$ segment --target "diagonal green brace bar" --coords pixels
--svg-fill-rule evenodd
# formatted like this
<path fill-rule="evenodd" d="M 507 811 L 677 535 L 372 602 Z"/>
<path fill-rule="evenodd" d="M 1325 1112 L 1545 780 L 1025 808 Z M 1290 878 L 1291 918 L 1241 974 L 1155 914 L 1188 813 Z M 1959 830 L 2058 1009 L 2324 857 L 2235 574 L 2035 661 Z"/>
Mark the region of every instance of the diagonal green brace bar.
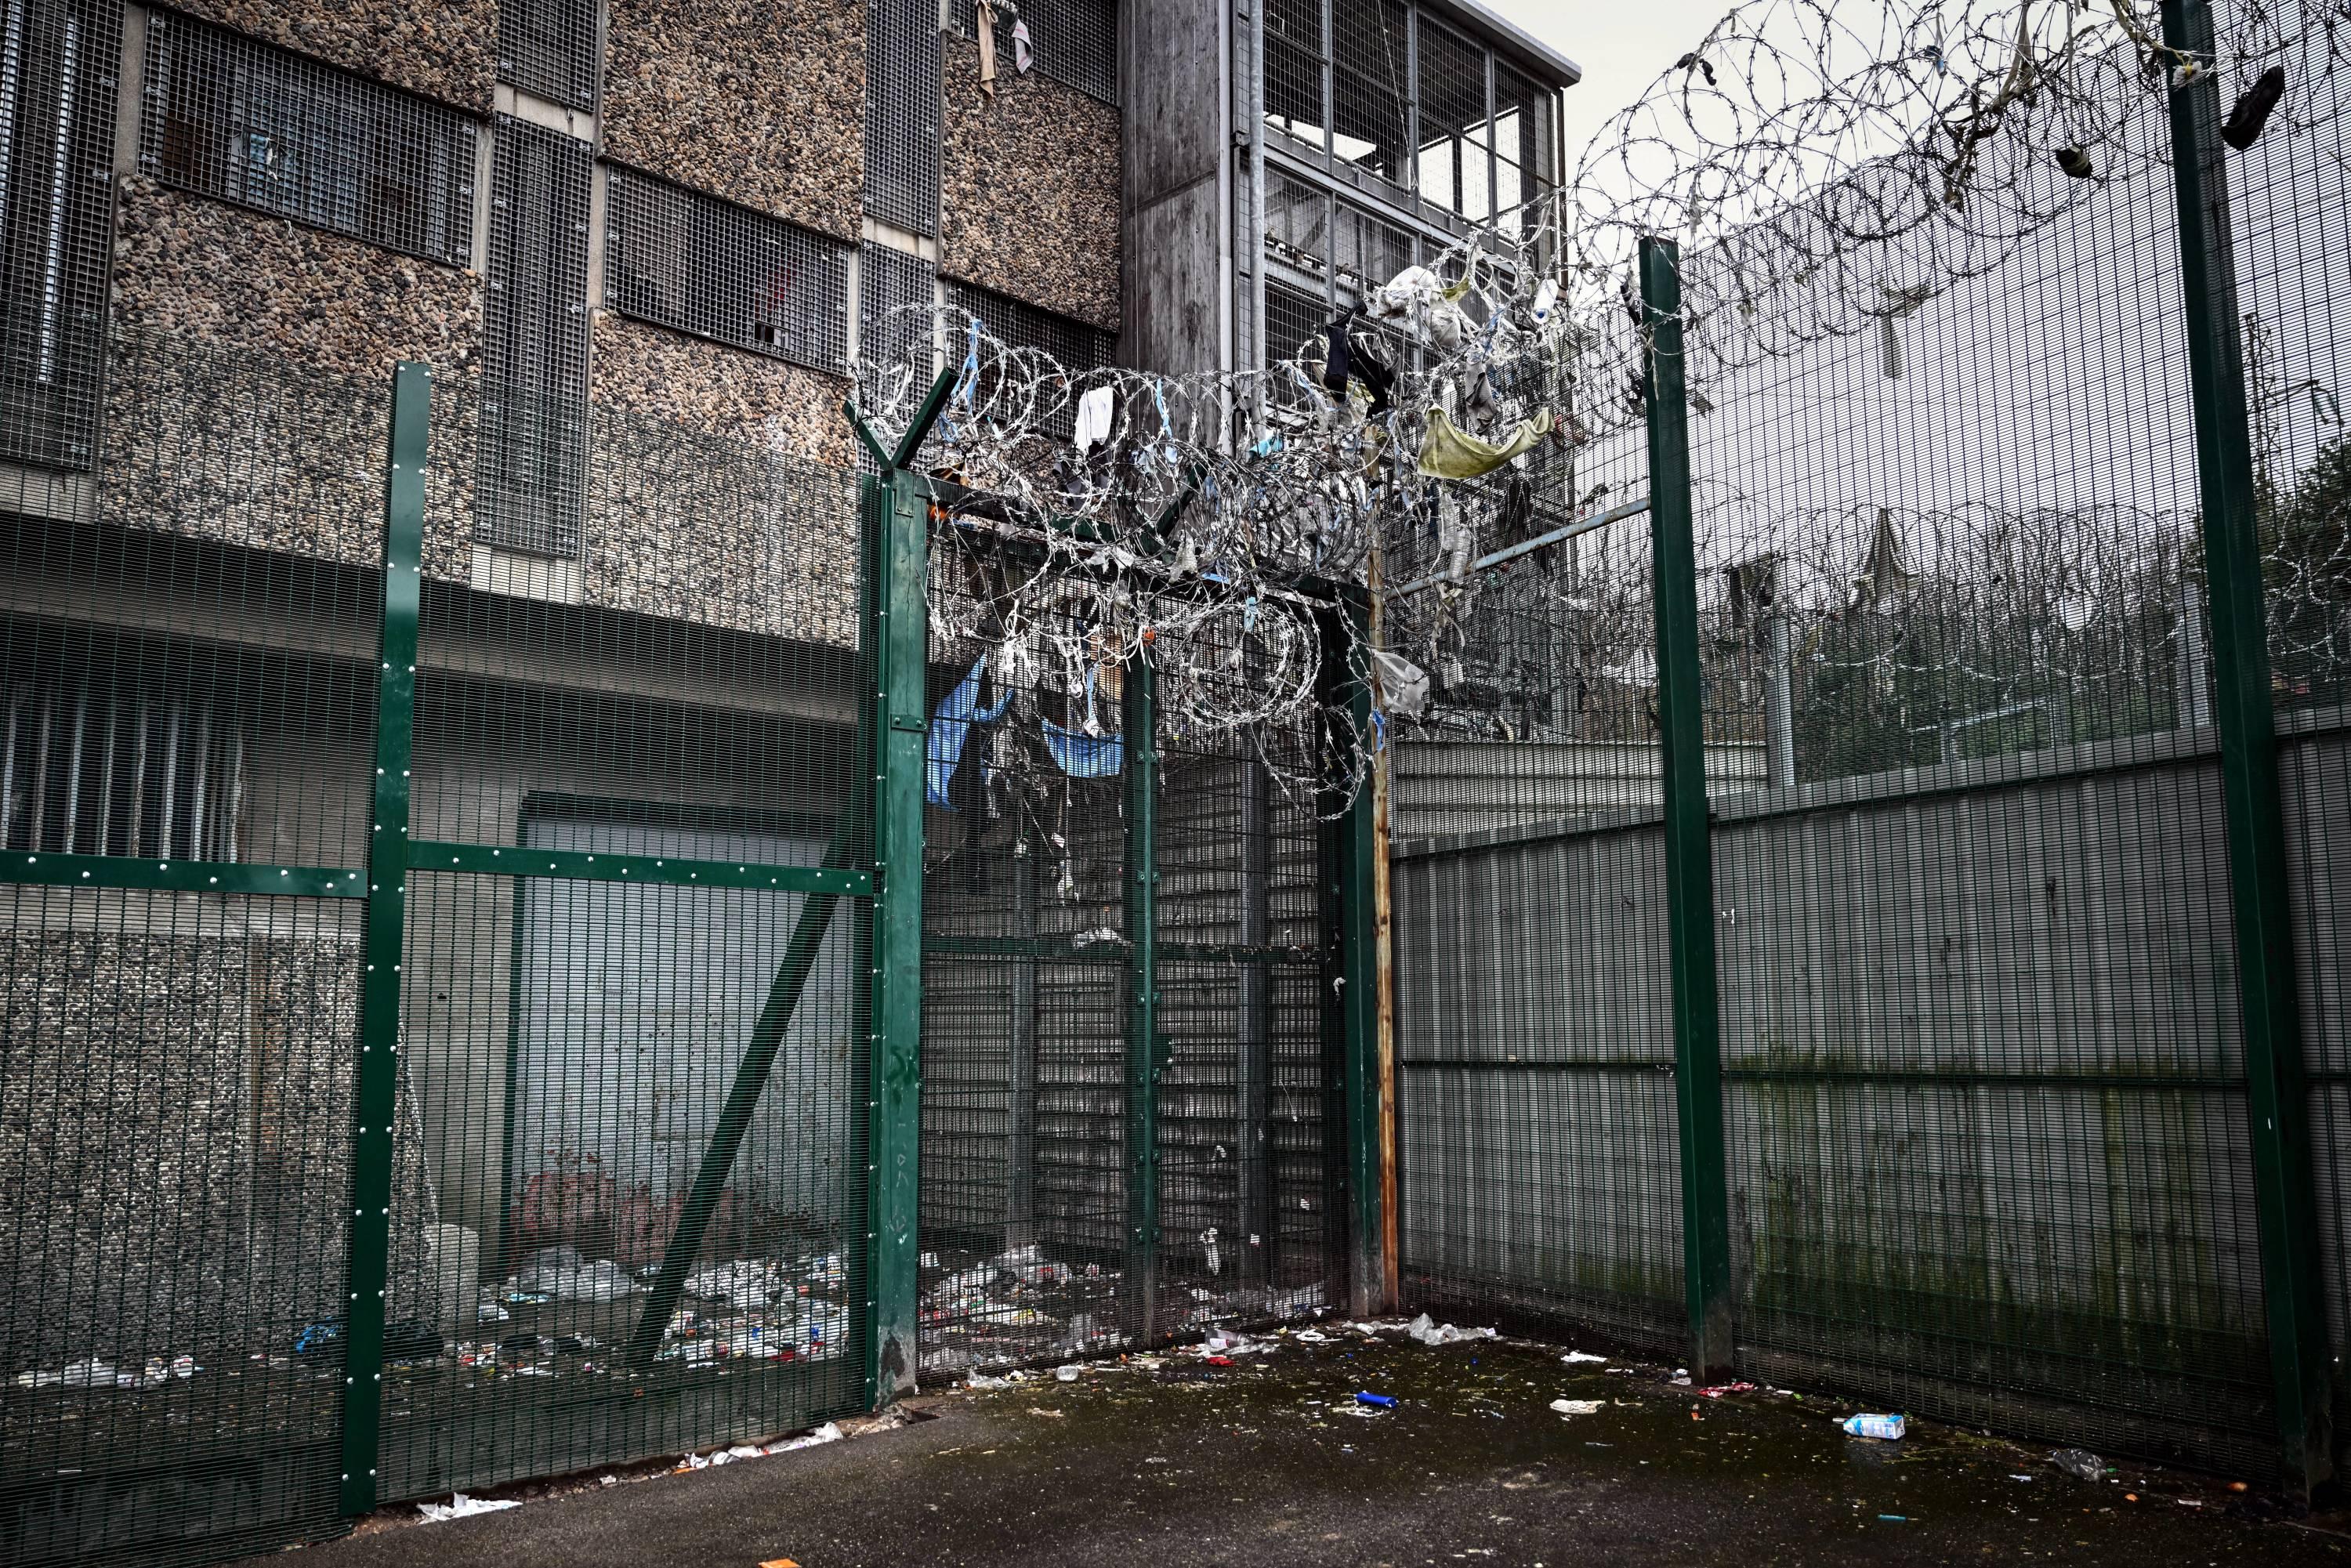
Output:
<path fill-rule="evenodd" d="M 820 955 L 840 894 L 818 892 L 806 894 L 791 936 L 689 1192 L 649 1297 L 627 1347 L 627 1364 L 640 1367 L 652 1364 L 734 1166 L 744 1138 Z M 834 834 L 822 862 L 828 869 L 844 866 L 852 835 L 852 821 L 845 815 Z"/>
<path fill-rule="evenodd" d="M 420 572 L 430 395 L 427 367 L 403 361 L 394 371 L 389 437 L 375 757 L 352 1138 L 340 1501 L 344 1514 L 364 1513 L 376 1507 L 394 1120 L 401 1038 L 401 988 L 410 809 L 409 782 L 421 588 Z"/>
<path fill-rule="evenodd" d="M 2207 69 L 2168 97 L 2214 675 L 2214 716 L 2219 732 L 2258 1237 L 2283 1488 L 2303 1501 L 2333 1479 L 2332 1370 L 2285 838 L 2280 795 L 2255 482 L 2216 72 Z M 2214 59 L 2213 17 L 2205 0 L 2165 0 L 2161 13 L 2166 43 L 2209 63 Z"/>
<path fill-rule="evenodd" d="M 1643 238 L 1638 254 L 1648 347 L 1646 384 L 1665 822 L 1668 934 L 1683 1207 L 1685 1290 L 1689 1322 L 1691 1375 L 1706 1383 L 1728 1375 L 1733 1357 L 1733 1326 L 1709 818 L 1703 735 L 1704 695 L 1700 660 L 1680 285 L 1677 246 L 1666 239 Z"/>

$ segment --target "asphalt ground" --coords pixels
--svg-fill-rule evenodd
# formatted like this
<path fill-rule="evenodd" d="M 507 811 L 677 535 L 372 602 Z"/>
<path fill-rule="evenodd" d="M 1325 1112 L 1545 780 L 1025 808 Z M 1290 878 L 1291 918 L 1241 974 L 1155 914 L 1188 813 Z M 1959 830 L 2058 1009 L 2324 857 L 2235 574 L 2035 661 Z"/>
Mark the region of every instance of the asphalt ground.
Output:
<path fill-rule="evenodd" d="M 2094 1483 L 2056 1469 L 2047 1451 L 1917 1422 L 1898 1444 L 1846 1437 L 1836 1423 L 1855 1406 L 1760 1389 L 1712 1397 L 1668 1383 L 1667 1369 L 1562 1362 L 1562 1347 L 1490 1339 L 1429 1347 L 1391 1332 L 1371 1339 L 1340 1327 L 1214 1366 L 1200 1349 L 1088 1364 L 1071 1384 L 1045 1372 L 998 1388 L 955 1390 L 914 1403 L 922 1418 L 847 1440 L 680 1475 L 657 1466 L 519 1490 L 537 1499 L 505 1512 L 413 1526 L 414 1508 L 389 1509 L 350 1538 L 302 1550 L 302 1568 L 418 1568 L 494 1563 L 521 1568 L 750 1568 L 785 1559 L 804 1568 L 895 1565 L 1343 1565 L 1815 1564 L 2043 1563 L 2351 1565 L 2351 1537 L 2292 1517 L 2254 1485 L 2125 1463 Z M 1562 1397 L 1599 1407 L 1565 1416 L 1549 1407 Z M 1394 1398 L 1384 1409 L 1356 1402 L 1359 1392 Z"/>

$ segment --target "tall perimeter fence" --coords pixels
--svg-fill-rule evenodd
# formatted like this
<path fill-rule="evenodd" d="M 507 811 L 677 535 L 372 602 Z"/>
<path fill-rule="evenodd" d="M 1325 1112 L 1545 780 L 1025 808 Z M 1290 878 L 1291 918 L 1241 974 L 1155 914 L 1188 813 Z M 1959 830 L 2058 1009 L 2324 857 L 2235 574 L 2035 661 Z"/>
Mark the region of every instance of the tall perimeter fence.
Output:
<path fill-rule="evenodd" d="M 1460 583 L 1476 606 L 1437 664 L 1432 709 L 1395 746 L 1394 856 L 1403 1295 L 1407 1304 L 1573 1325 L 1685 1361 L 1695 1376 L 1799 1383 L 1962 1424 L 2229 1469 L 2305 1489 L 2334 1467 L 2327 1412 L 2346 1319 L 2345 1117 L 2350 1112 L 2351 473 L 2336 340 L 2351 311 L 2345 115 L 2351 23 L 2306 5 L 2268 13 L 2270 50 L 2171 92 L 2126 48 L 2105 63 L 2117 115 L 2081 173 L 2036 151 L 1958 221 L 1982 235 L 1927 287 L 1906 236 L 1853 237 L 1880 169 L 1865 165 L 1775 223 L 1771 267 L 1749 246 L 1645 241 L 1623 336 L 1630 428 L 1546 469 L 1590 521 L 1580 534 Z M 2285 103 L 2246 150 L 2219 136 L 2229 101 L 2270 64 L 2284 68 Z M 2191 54 L 2211 47 L 2202 5 L 2167 5 L 2166 36 Z M 1393 543 L 1392 581 L 1434 569 L 1416 534 Z M 2063 148 L 2065 125 L 2007 128 Z"/>
<path fill-rule="evenodd" d="M 2342 110 L 2351 24 L 2310 9 L 2244 28 L 2287 73 L 2285 103 L 2242 150 L 2220 140 L 2223 88 L 2112 57 L 2098 135 L 2041 125 L 2003 181 L 1967 178 L 1965 241 L 1930 257 L 1865 221 L 1901 164 L 1861 160 L 1748 239 L 1651 225 L 1626 292 L 1531 390 L 1588 434 L 1389 518 L 1372 582 L 1218 579 L 1171 552 L 1053 557 L 1052 520 L 925 476 L 920 455 L 955 377 L 862 466 L 612 409 L 494 401 L 464 366 L 404 366 L 392 386 L 120 331 L 95 407 L 12 410 L 0 531 L 0 1555 L 11 1563 L 194 1561 L 326 1535 L 379 1503 L 785 1434 L 939 1378 L 1384 1301 L 1574 1333 L 1968 1423 L 2316 1487 L 2334 1466 L 2332 1348 L 2351 1333 L 2341 1127 L 2351 1108 L 2343 821 L 2351 818 L 2351 473 L 2334 344 L 2351 255 Z M 1428 708 L 1374 714 L 1365 635 L 1424 660 Z M 1393 1090 L 1380 1061 L 1381 943 L 1393 951 Z M 2176 4 L 2163 25 L 2190 52 L 2210 22 Z M 1570 535 L 1469 570 L 1468 552 Z"/>

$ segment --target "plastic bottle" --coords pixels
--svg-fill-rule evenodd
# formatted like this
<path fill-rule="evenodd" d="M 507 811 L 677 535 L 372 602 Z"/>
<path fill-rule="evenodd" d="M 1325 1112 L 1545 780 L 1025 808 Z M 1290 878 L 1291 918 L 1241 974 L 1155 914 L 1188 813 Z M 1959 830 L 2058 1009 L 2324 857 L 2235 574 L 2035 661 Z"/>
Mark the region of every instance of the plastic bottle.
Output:
<path fill-rule="evenodd" d="M 1851 1416 L 1842 1424 L 1844 1431 L 1852 1436 L 1888 1440 L 1900 1440 L 1905 1435 L 1907 1424 L 1905 1416 L 1899 1415 L 1862 1414 Z"/>

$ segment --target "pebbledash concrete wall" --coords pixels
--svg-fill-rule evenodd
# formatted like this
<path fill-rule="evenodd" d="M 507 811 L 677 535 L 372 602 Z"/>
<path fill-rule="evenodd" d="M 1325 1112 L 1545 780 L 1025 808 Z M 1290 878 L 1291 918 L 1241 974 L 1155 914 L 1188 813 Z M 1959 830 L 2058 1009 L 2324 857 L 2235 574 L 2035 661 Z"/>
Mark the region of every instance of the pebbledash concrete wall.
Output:
<path fill-rule="evenodd" d="M 862 0 L 806 0 L 786 6 L 749 0 L 611 0 L 602 122 L 606 156 L 843 239 L 862 233 L 866 6 Z"/>
<path fill-rule="evenodd" d="M 359 971 L 358 923 L 173 895 L 16 889 L 0 903 L 0 1027 L 9 1091 L 0 1100 L 0 1189 L 18 1197 L 0 1209 L 0 1365 L 48 1372 L 90 1357 L 133 1373 L 151 1356 L 241 1361 L 250 1350 L 290 1351 L 303 1327 L 340 1315 Z M 390 1284 L 392 1318 L 449 1321 L 456 1308 L 434 1284 L 422 1143 L 404 1085 L 395 1141 L 396 1267 Z"/>
<path fill-rule="evenodd" d="M 1000 56 L 994 99 L 981 91 L 977 43 L 951 37 L 944 40 L 945 91 L 939 269 L 943 277 L 966 281 L 1113 333 L 1120 329 L 1121 114 L 1115 108 L 1034 73 L 1025 77 L 1014 70 L 1008 55 Z"/>
<path fill-rule="evenodd" d="M 428 505 L 424 570 L 443 580 L 465 580 L 473 551 L 471 392 L 476 382 L 485 298 L 480 276 L 131 178 L 120 182 L 112 300 L 115 351 L 108 383 L 103 485 L 106 516 L 136 526 L 371 568 L 381 560 L 383 443 L 391 371 L 402 359 L 428 363 L 448 396 L 435 413 L 457 415 L 435 434 L 436 480 Z"/>
<path fill-rule="evenodd" d="M 174 0 L 174 8 L 346 69 L 479 113 L 491 108 L 496 78 L 497 0 Z"/>
<path fill-rule="evenodd" d="M 590 604 L 848 648 L 854 644 L 856 600 L 853 484 L 841 405 L 852 389 L 846 380 L 671 332 L 605 312 L 597 318 L 592 374 L 594 391 L 582 599 Z"/>

